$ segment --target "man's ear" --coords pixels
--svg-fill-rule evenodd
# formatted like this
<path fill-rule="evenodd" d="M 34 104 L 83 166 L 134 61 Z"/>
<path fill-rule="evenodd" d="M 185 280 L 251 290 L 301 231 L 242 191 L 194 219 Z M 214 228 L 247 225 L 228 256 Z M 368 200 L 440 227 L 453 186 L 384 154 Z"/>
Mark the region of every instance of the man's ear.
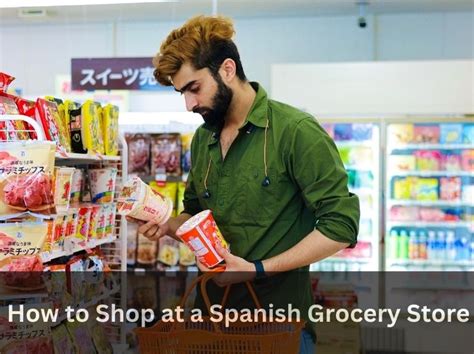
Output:
<path fill-rule="evenodd" d="M 228 58 L 223 61 L 219 70 L 219 71 L 223 80 L 225 83 L 229 83 L 234 80 L 234 79 L 236 75 L 236 64 L 234 60 L 229 58 Z"/>

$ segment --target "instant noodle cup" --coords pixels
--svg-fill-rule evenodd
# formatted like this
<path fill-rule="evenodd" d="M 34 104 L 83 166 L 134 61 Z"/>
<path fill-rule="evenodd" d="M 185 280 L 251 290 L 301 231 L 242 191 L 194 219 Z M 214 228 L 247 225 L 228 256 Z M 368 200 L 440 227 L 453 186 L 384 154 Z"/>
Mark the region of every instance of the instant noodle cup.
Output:
<path fill-rule="evenodd" d="M 110 204 L 109 204 L 105 214 L 106 215 L 106 219 L 105 236 L 103 237 L 110 237 L 114 236 L 115 221 L 116 217 L 117 204 L 116 203 L 112 203 Z"/>
<path fill-rule="evenodd" d="M 101 239 L 105 237 L 106 229 L 106 221 L 109 208 L 109 205 L 105 204 L 100 206 L 100 209 L 98 213 L 96 229 L 96 235 L 97 239 Z"/>
<path fill-rule="evenodd" d="M 144 221 L 149 221 L 153 220 L 160 224 L 164 224 L 170 217 L 173 211 L 173 201 L 169 198 L 159 193 L 143 182 L 140 178 L 134 177 L 127 182 L 123 187 L 118 199 L 118 212 L 122 215 L 127 216 Z"/>
<path fill-rule="evenodd" d="M 209 268 L 214 267 L 223 261 L 223 258 L 216 252 L 216 245 L 220 245 L 223 247 L 228 249 L 229 247 L 218 228 L 210 210 L 204 210 L 191 218 L 178 228 L 175 235 L 180 238 L 193 252 L 200 262 Z"/>
<path fill-rule="evenodd" d="M 55 178 L 54 201 L 57 208 L 61 210 L 65 210 L 69 207 L 71 192 L 71 185 L 72 179 L 75 169 L 66 167 L 55 167 Z"/>
<path fill-rule="evenodd" d="M 79 203 L 80 201 L 81 194 L 84 183 L 84 171 L 81 169 L 75 169 L 72 178 L 71 186 L 71 190 L 70 203 Z"/>
<path fill-rule="evenodd" d="M 113 201 L 114 196 L 117 173 L 117 168 L 105 168 L 103 169 L 95 169 L 89 170 L 90 188 L 91 186 L 92 203 L 109 203 Z"/>
<path fill-rule="evenodd" d="M 101 207 L 100 205 L 90 205 L 91 212 L 90 217 L 89 224 L 88 237 L 88 241 L 95 240 L 98 238 L 97 235 L 97 229 L 99 222 Z"/>

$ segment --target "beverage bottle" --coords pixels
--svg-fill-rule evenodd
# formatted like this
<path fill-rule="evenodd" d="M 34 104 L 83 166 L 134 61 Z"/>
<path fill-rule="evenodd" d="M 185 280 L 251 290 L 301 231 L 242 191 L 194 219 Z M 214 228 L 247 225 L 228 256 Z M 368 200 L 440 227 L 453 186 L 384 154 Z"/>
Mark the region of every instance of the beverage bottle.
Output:
<path fill-rule="evenodd" d="M 446 235 L 444 231 L 438 231 L 437 236 L 437 259 L 440 260 L 445 260 L 446 258 Z"/>
<path fill-rule="evenodd" d="M 418 254 L 420 259 L 427 259 L 428 257 L 428 239 L 425 231 L 423 230 L 422 229 L 419 233 L 418 246 Z"/>
<path fill-rule="evenodd" d="M 392 259 L 398 259 L 399 257 L 398 244 L 398 234 L 396 230 L 394 229 L 392 229 L 390 233 L 389 240 L 389 258 Z"/>
<path fill-rule="evenodd" d="M 446 250 L 445 259 L 449 261 L 454 261 L 456 258 L 456 254 L 457 254 L 456 250 L 456 246 L 455 242 L 456 240 L 454 231 L 449 231 L 447 232 L 446 241 Z"/>
<path fill-rule="evenodd" d="M 418 259 L 419 257 L 419 249 L 417 236 L 416 231 L 412 230 L 409 234 L 409 259 Z"/>
<path fill-rule="evenodd" d="M 408 253 L 409 239 L 406 230 L 402 230 L 400 231 L 400 235 L 398 238 L 398 246 L 399 258 L 402 259 L 408 259 L 409 254 Z"/>
<path fill-rule="evenodd" d="M 429 260 L 433 260 L 437 259 L 437 248 L 436 235 L 434 231 L 430 230 L 428 233 L 428 251 L 427 255 Z"/>

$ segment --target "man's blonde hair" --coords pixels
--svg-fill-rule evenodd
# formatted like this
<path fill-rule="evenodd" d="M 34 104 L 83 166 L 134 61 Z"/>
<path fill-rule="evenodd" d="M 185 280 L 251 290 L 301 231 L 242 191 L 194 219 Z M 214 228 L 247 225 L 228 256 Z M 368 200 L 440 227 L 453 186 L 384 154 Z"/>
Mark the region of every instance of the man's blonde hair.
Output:
<path fill-rule="evenodd" d="M 173 85 L 171 79 L 180 69 L 184 62 L 189 62 L 197 70 L 208 67 L 212 74 L 216 75 L 221 63 L 227 58 L 233 59 L 237 65 L 237 76 L 242 80 L 246 80 L 242 67 L 238 51 L 232 38 L 235 33 L 232 20 L 221 16 L 216 17 L 198 16 L 187 21 L 183 26 L 172 31 L 161 45 L 159 53 L 153 58 L 153 64 L 155 67 L 154 75 L 157 81 L 162 85 L 169 86 Z"/>

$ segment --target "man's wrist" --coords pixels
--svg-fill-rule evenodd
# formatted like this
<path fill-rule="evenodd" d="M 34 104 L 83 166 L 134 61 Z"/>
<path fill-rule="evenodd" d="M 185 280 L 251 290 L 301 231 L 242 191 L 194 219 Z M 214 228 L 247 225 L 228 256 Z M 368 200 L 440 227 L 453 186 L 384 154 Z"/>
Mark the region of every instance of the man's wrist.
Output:
<path fill-rule="evenodd" d="M 251 262 L 254 264 L 256 273 L 255 279 L 262 279 L 266 277 L 267 276 L 265 271 L 264 266 L 261 260 L 255 260 Z"/>

